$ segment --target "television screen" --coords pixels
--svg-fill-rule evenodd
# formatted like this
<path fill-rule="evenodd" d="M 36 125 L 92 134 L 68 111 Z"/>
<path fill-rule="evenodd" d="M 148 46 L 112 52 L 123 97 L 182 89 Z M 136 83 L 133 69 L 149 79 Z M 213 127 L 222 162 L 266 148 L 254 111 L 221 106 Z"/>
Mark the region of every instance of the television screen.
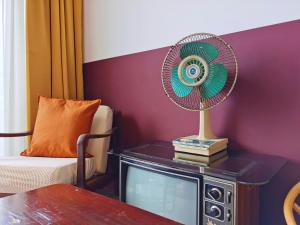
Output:
<path fill-rule="evenodd" d="M 138 168 L 133 166 L 128 166 L 126 185 L 126 203 L 173 220 L 188 225 L 193 225 L 198 224 L 198 213 L 199 207 L 197 203 L 198 195 L 198 180 L 191 177 L 184 177 L 166 172 L 161 172 Z"/>

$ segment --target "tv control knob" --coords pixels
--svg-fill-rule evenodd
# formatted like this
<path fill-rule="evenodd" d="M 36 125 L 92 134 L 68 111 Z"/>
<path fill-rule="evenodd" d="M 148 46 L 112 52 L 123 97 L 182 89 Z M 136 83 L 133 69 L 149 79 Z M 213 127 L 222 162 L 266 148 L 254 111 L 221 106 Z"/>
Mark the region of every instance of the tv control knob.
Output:
<path fill-rule="evenodd" d="M 221 217 L 222 213 L 221 209 L 217 206 L 216 205 L 212 205 L 214 206 L 211 206 L 210 211 L 211 211 L 210 215 L 216 218 L 217 218 Z"/>
<path fill-rule="evenodd" d="M 208 195 L 214 200 L 220 200 L 222 197 L 222 193 L 219 189 L 214 187 L 214 189 L 213 187 L 210 191 L 209 189 Z"/>

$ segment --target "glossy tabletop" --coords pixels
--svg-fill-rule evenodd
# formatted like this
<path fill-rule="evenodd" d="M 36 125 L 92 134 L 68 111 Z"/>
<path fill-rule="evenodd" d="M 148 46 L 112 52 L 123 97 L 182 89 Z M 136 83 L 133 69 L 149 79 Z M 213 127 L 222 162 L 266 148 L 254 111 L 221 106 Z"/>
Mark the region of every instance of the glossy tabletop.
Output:
<path fill-rule="evenodd" d="M 155 165 L 160 165 L 181 170 L 182 171 L 201 174 L 220 178 L 230 180 L 235 182 L 256 185 L 262 185 L 268 183 L 275 174 L 288 162 L 282 157 L 258 154 L 249 153 L 242 151 L 236 151 L 228 150 L 228 156 L 223 160 L 219 160 L 219 162 L 206 166 L 202 164 L 198 164 L 186 162 L 181 162 L 174 160 L 174 148 L 171 143 L 158 141 L 124 150 L 120 157 L 141 161 Z"/>
<path fill-rule="evenodd" d="M 77 225 L 123 225 L 151 225 L 155 224 L 160 225 L 177 225 L 178 223 L 162 217 L 134 207 L 110 198 L 69 185 L 58 184 L 23 193 L 21 193 L 6 197 L 0 199 L 0 224 L 18 224 L 27 225 L 39 224 L 43 225 L 46 224 Z"/>

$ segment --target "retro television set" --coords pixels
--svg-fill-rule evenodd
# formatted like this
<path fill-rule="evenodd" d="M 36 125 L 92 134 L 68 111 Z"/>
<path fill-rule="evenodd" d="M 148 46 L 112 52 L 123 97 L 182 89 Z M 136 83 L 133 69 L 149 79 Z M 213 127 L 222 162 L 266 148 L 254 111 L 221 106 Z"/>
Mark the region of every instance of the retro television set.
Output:
<path fill-rule="evenodd" d="M 174 160 L 174 150 L 172 145 L 167 142 L 155 142 L 150 144 L 140 146 L 123 151 L 120 155 L 119 188 L 119 196 L 120 200 L 126 203 L 184 224 L 189 225 L 215 224 L 218 225 L 247 225 L 262 224 L 270 219 L 276 210 L 262 197 L 268 195 L 276 182 L 275 176 L 281 169 L 286 164 L 286 160 L 276 156 L 271 156 L 241 152 L 231 152 L 225 160 L 208 166 Z M 269 206 L 261 208 L 260 203 Z"/>
<path fill-rule="evenodd" d="M 202 182 L 202 176 L 198 174 L 189 174 L 182 172 L 166 169 L 158 168 L 133 161 L 123 159 L 121 162 L 120 199 L 126 203 L 173 220 L 189 225 L 200 224 L 200 218 L 202 210 L 201 200 Z"/>

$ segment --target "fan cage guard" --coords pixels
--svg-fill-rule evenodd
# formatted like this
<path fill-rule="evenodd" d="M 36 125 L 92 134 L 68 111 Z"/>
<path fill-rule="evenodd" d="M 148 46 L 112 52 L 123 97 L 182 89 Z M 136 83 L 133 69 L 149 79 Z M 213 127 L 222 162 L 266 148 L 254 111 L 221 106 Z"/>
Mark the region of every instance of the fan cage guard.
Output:
<path fill-rule="evenodd" d="M 236 82 L 238 71 L 238 65 L 236 57 L 232 47 L 228 44 L 221 38 L 213 34 L 207 33 L 196 33 L 185 37 L 176 43 L 175 45 L 171 46 L 164 60 L 161 73 L 163 87 L 166 94 L 175 104 L 182 108 L 187 110 L 194 111 L 208 110 L 216 106 L 224 101 L 229 96 L 233 89 Z M 226 83 L 220 92 L 211 98 L 206 99 L 201 96 L 201 87 L 194 87 L 192 91 L 188 96 L 184 97 L 180 97 L 176 95 L 173 89 L 171 84 L 172 74 L 172 70 L 174 66 L 178 66 L 181 60 L 180 55 L 180 50 L 184 45 L 193 42 L 207 43 L 214 46 L 218 51 L 218 56 L 210 61 L 206 63 L 211 64 L 219 63 L 224 65 L 228 72 L 228 75 Z"/>

